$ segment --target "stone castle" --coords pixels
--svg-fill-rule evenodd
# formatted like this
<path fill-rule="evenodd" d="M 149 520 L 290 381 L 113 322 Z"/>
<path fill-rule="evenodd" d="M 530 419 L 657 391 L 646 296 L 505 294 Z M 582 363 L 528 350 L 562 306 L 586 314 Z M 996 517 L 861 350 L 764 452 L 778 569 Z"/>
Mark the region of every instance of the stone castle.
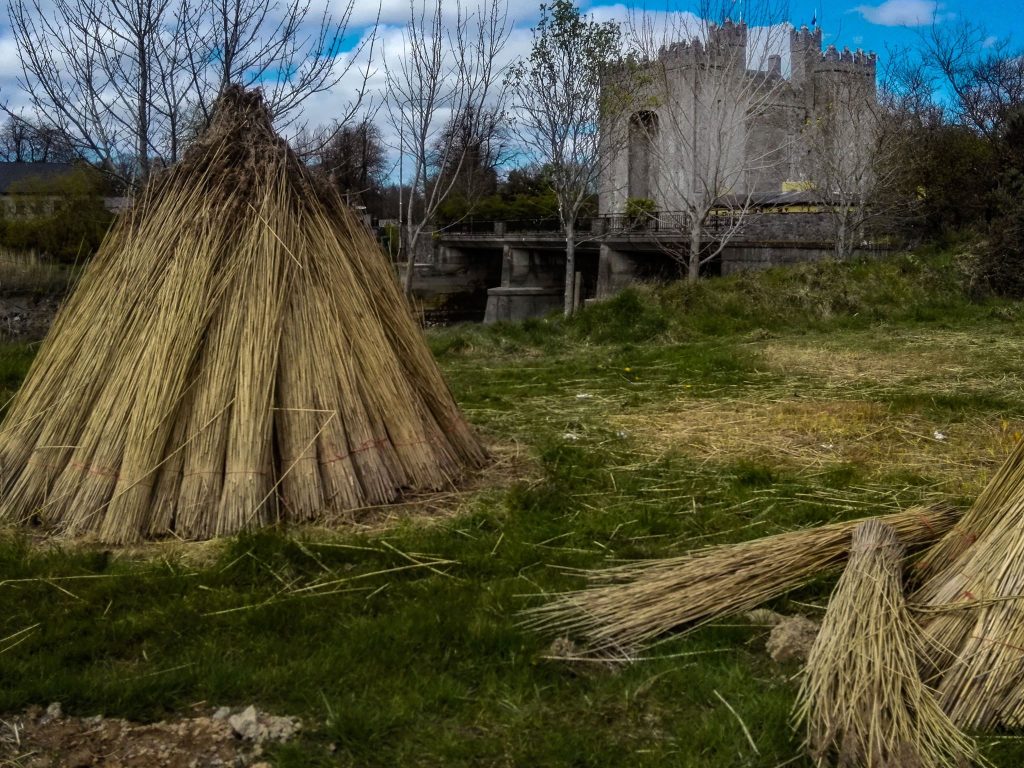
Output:
<path fill-rule="evenodd" d="M 789 28 L 789 74 L 784 75 L 782 55 L 754 54 L 748 47 L 748 25 L 727 20 L 723 25 L 711 25 L 703 37 L 671 44 L 629 74 L 644 108 L 631 110 L 631 119 L 618 121 L 615 127 L 604 126 L 604 150 L 610 159 L 602 170 L 600 202 L 601 213 L 622 213 L 630 197 L 650 199 L 660 211 L 687 211 L 687 197 L 711 186 L 721 199 L 762 198 L 810 190 L 814 183 L 814 166 L 805 131 L 840 99 L 846 100 L 846 108 L 871 107 L 876 97 L 876 54 L 829 47 L 823 51 L 821 29 Z M 753 47 L 767 48 L 762 41 Z"/>

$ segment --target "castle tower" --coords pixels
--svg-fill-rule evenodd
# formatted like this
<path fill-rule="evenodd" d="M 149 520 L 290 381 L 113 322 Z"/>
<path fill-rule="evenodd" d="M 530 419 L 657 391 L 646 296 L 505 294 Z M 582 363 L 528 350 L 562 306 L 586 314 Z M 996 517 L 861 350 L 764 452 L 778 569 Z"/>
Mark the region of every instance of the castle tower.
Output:
<path fill-rule="evenodd" d="M 822 34 L 820 29 L 809 30 L 807 26 L 802 26 L 799 30 L 795 28 L 790 30 L 791 75 L 790 79 L 795 89 L 804 85 L 811 79 L 817 63 L 821 58 Z"/>
<path fill-rule="evenodd" d="M 707 49 L 713 61 L 717 60 L 719 66 L 732 68 L 740 72 L 746 72 L 746 52 L 748 36 L 748 29 L 745 22 L 734 23 L 731 19 L 727 18 L 722 25 L 711 24 L 708 29 Z"/>

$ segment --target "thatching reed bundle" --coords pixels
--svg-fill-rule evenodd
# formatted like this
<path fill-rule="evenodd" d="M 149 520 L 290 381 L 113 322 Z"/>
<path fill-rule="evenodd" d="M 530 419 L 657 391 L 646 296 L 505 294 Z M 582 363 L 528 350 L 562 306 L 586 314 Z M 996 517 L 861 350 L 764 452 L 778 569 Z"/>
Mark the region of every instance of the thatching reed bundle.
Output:
<path fill-rule="evenodd" d="M 978 758 L 973 742 L 954 726 L 920 678 L 918 667 L 923 638 L 905 603 L 902 587 L 904 547 L 894 529 L 878 520 L 868 520 L 853 530 L 849 561 L 834 591 L 807 662 L 798 699 L 797 717 L 807 725 L 807 745 L 817 764 L 870 768 L 956 768 Z"/>
<path fill-rule="evenodd" d="M 528 622 L 545 630 L 581 636 L 595 651 L 629 650 L 640 646 L 671 630 L 689 631 L 711 620 L 747 611 L 843 566 L 849 550 L 851 533 L 863 519 L 788 532 L 740 543 L 712 547 L 668 559 L 632 563 L 590 573 L 591 588 L 556 596 L 555 600 L 531 610 Z M 928 544 L 950 529 L 957 515 L 950 509 L 915 508 L 879 518 L 894 528 L 901 541 L 913 548 Z"/>
<path fill-rule="evenodd" d="M 925 628 L 929 642 L 930 664 L 927 670 L 937 688 L 943 708 L 957 724 L 964 728 L 989 729 L 1001 724 L 1012 727 L 1024 726 L 1024 444 L 1020 444 L 999 470 L 962 520 L 922 559 L 919 577 L 924 581 L 913 597 L 914 603 L 929 611 Z"/>
<path fill-rule="evenodd" d="M 259 93 L 233 88 L 221 96 L 211 126 L 178 165 L 158 176 L 111 232 L 57 318 L 0 430 L 0 519 L 39 522 L 58 533 L 93 533 L 112 543 L 168 534 L 197 540 L 281 520 L 304 520 L 323 515 L 348 515 L 353 510 L 394 500 L 403 490 L 444 488 L 485 454 L 461 416 L 376 243 L 333 193 L 320 187 L 275 131 Z"/>

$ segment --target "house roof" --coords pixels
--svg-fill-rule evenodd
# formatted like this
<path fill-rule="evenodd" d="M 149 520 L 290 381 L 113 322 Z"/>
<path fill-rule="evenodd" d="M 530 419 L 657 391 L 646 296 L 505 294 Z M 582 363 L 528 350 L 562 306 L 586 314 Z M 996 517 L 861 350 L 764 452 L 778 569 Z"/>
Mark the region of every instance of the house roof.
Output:
<path fill-rule="evenodd" d="M 48 180 L 61 177 L 72 172 L 76 166 L 68 163 L 34 162 L 0 162 L 0 195 L 9 195 L 11 185 L 15 183 L 30 179 Z"/>

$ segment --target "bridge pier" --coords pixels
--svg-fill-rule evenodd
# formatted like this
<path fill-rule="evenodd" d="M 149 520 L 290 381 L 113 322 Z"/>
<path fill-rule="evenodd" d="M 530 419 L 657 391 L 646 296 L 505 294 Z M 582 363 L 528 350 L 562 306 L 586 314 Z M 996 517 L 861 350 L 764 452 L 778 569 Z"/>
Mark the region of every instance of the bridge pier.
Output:
<path fill-rule="evenodd" d="M 618 250 L 607 244 L 601 244 L 599 253 L 597 286 L 596 295 L 597 299 L 604 299 L 615 295 L 636 281 L 638 266 L 637 260 L 634 255 Z"/>
<path fill-rule="evenodd" d="M 563 252 L 525 248 L 507 244 L 503 247 L 501 286 L 489 289 L 484 323 L 492 323 L 501 321 L 516 322 L 529 318 L 542 316 L 562 306 L 564 287 L 565 256 Z"/>

